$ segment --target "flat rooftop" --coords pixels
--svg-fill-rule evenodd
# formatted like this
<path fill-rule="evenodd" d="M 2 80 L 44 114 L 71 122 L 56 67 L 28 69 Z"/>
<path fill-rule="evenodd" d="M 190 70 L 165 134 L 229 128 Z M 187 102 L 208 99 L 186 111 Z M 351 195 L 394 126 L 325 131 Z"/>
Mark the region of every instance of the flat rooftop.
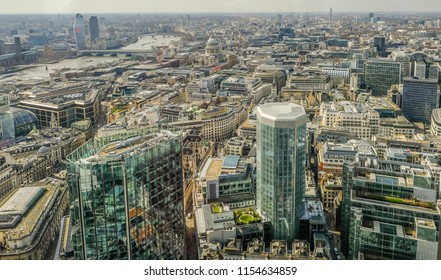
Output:
<path fill-rule="evenodd" d="M 202 172 L 201 176 L 205 177 L 208 179 L 213 179 L 217 178 L 220 173 L 222 166 L 223 160 L 221 159 L 209 159 L 209 160 L 204 167 Z"/>
<path fill-rule="evenodd" d="M 12 227 L 11 233 L 10 238 L 15 239 L 20 239 L 24 236 L 30 235 L 34 230 L 41 215 L 47 210 L 48 205 L 50 201 L 58 192 L 58 188 L 56 185 L 43 183 L 44 185 L 32 187 L 28 187 L 24 190 L 18 189 L 10 194 L 1 201 L 0 200 L 1 209 L 2 213 L 0 213 L 3 217 L 7 216 L 8 208 L 12 208 L 13 202 L 20 194 L 29 192 L 29 196 L 33 196 L 37 190 L 43 189 L 45 191 L 34 203 L 27 211 L 24 215 L 20 215 L 20 221 Z M 5 229 L 0 229 L 1 230 L 10 231 L 11 228 L 7 228 Z"/>
<path fill-rule="evenodd" d="M 163 141 L 178 136 L 168 131 L 163 131 L 160 133 L 154 133 L 142 136 L 133 137 L 122 141 L 117 141 L 110 143 L 106 145 L 100 150 L 91 156 L 82 160 L 86 162 L 84 163 L 119 159 L 122 156 L 129 153 L 136 152 L 144 149 L 148 149 L 155 146 L 159 143 Z"/>
<path fill-rule="evenodd" d="M 287 103 L 268 103 L 261 105 L 257 107 L 257 115 L 263 119 L 267 119 L 273 121 L 295 121 L 299 119 L 306 119 L 306 114 L 303 106 L 292 103 L 285 102 Z"/>
<path fill-rule="evenodd" d="M 210 180 L 218 179 L 220 176 L 224 175 L 228 176 L 230 174 L 241 174 L 247 172 L 247 164 L 246 160 L 242 159 L 238 156 L 233 156 L 229 155 L 223 158 L 209 158 L 204 165 L 200 174 L 200 178 L 204 178 Z"/>

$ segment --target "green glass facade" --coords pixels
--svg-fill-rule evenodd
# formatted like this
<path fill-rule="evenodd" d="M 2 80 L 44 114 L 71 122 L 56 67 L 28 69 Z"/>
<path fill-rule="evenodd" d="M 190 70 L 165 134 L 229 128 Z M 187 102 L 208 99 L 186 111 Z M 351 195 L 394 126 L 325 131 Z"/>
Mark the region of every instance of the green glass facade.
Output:
<path fill-rule="evenodd" d="M 361 255 L 365 259 L 431 259 L 437 256 L 437 238 L 439 234 L 440 218 L 440 207 L 437 203 L 437 191 L 434 178 L 431 173 L 422 166 L 409 164 L 407 169 L 397 162 L 379 161 L 376 166 L 364 167 L 358 166 L 361 164 L 345 163 L 343 170 L 343 184 L 341 251 L 350 259 L 358 259 Z M 419 223 L 428 223 L 430 227 L 421 227 Z"/>
<path fill-rule="evenodd" d="M 377 96 L 385 96 L 389 88 L 394 84 L 399 84 L 401 80 L 401 65 L 400 63 L 384 59 L 373 59 L 367 61 L 365 65 L 365 82 L 368 87 L 372 89 L 372 95 Z"/>
<path fill-rule="evenodd" d="M 305 188 L 306 150 L 306 116 L 304 113 L 292 114 L 286 114 L 286 119 L 278 123 L 276 115 L 274 126 L 270 124 L 272 117 L 258 111 L 257 116 L 257 170 L 256 193 L 256 201 L 257 207 L 263 216 L 271 221 L 273 228 L 273 239 L 292 241 L 298 236 L 299 226 L 299 219 L 304 215 L 304 207 L 303 203 Z M 291 104 L 285 106 L 299 106 Z"/>
<path fill-rule="evenodd" d="M 68 177 L 71 194 L 71 211 L 75 259 L 183 259 L 185 234 L 183 200 L 183 190 L 181 158 L 181 138 L 176 135 L 149 134 L 149 135 L 111 143 L 89 141 L 69 156 Z M 103 153 L 113 147 L 120 148 L 104 156 Z"/>

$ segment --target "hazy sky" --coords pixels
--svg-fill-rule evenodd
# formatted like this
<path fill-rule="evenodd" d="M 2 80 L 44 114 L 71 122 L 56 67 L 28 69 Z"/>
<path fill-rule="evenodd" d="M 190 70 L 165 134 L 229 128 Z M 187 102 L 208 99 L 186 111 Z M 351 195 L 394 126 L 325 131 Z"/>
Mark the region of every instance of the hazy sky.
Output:
<path fill-rule="evenodd" d="M 441 0 L 219 0 L 101 0 L 0 0 L 0 14 L 19 14 L 24 13 L 28 14 L 53 13 L 169 13 L 177 13 L 224 12 L 236 13 L 251 12 L 279 12 L 283 13 L 302 12 L 328 12 L 331 6 L 335 12 L 343 11 L 341 12 L 356 11 L 360 12 L 403 11 L 423 11 L 438 12 L 441 14 Z"/>

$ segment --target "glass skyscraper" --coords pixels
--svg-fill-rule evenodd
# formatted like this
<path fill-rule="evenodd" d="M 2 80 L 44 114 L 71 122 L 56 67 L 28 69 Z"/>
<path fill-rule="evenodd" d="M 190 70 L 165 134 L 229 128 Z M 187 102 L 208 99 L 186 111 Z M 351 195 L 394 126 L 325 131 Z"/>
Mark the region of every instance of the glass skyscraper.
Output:
<path fill-rule="evenodd" d="M 85 35 L 86 31 L 85 28 L 84 19 L 82 15 L 77 13 L 74 21 L 73 28 L 75 39 L 76 45 L 78 50 L 84 49 L 86 45 L 85 39 Z"/>
<path fill-rule="evenodd" d="M 110 142 L 105 139 L 89 141 L 68 157 L 68 179 L 71 196 L 72 239 L 76 259 L 183 259 L 185 234 L 183 199 L 183 182 L 181 160 L 181 137 L 166 131 L 155 133 Z"/>
<path fill-rule="evenodd" d="M 305 212 L 303 203 L 305 188 L 306 148 L 306 127 L 307 117 L 302 106 L 291 103 L 268 103 L 257 107 L 257 177 L 256 200 L 257 207 L 263 217 L 271 221 L 273 228 L 273 239 L 285 240 L 289 242 L 298 236 L 299 220 Z"/>
<path fill-rule="evenodd" d="M 99 38 L 99 26 L 98 17 L 94 16 L 91 16 L 89 20 L 90 38 L 91 42 L 96 42 L 96 39 Z"/>

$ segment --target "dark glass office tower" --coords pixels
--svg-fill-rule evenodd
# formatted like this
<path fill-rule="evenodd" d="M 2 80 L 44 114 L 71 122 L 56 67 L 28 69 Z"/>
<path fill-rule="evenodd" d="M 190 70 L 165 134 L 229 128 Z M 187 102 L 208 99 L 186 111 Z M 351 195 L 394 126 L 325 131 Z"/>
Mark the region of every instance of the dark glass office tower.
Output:
<path fill-rule="evenodd" d="M 93 42 L 95 43 L 97 38 L 99 38 L 99 24 L 98 19 L 96 16 L 92 16 L 89 20 L 90 36 L 91 42 Z"/>
<path fill-rule="evenodd" d="M 374 45 L 376 48 L 379 56 L 382 57 L 386 57 L 386 50 L 385 37 L 375 37 L 374 40 Z"/>
<path fill-rule="evenodd" d="M 113 142 L 102 140 L 89 141 L 69 156 L 68 173 L 71 196 L 71 211 L 73 234 L 72 238 L 76 259 L 184 259 L 184 232 L 183 183 L 181 160 L 181 137 L 169 132 L 164 132 L 140 136 Z"/>

